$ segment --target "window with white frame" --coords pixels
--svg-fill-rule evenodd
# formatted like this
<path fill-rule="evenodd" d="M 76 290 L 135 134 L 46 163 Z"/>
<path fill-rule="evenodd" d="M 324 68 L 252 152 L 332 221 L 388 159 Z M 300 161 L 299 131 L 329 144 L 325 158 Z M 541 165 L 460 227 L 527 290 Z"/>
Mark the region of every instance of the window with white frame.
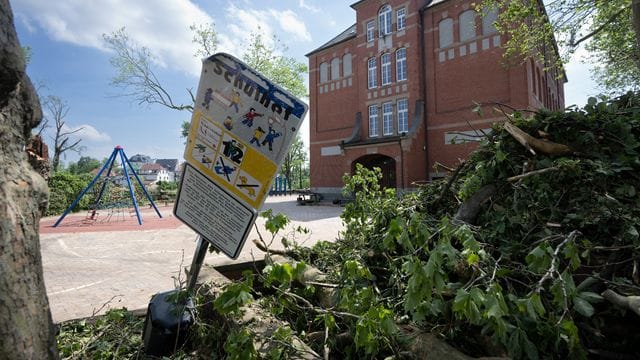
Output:
<path fill-rule="evenodd" d="M 408 100 L 405 98 L 398 100 L 397 105 L 398 133 L 400 134 L 408 132 Z"/>
<path fill-rule="evenodd" d="M 460 41 L 463 42 L 471 40 L 476 37 L 476 26 L 475 22 L 476 16 L 476 12 L 473 10 L 467 10 L 462 13 L 459 17 L 460 35 Z"/>
<path fill-rule="evenodd" d="M 366 30 L 367 42 L 371 42 L 374 40 L 375 36 L 375 21 L 372 20 L 372 21 L 367 22 L 366 26 Z"/>
<path fill-rule="evenodd" d="M 320 81 L 321 83 L 329 81 L 328 80 L 328 64 L 325 62 L 324 62 L 320 64 Z"/>
<path fill-rule="evenodd" d="M 331 62 L 331 80 L 337 80 L 340 76 L 340 59 L 336 57 L 337 58 L 333 58 Z"/>
<path fill-rule="evenodd" d="M 383 135 L 392 135 L 393 133 L 393 107 L 391 102 L 386 102 L 382 104 L 383 122 Z"/>
<path fill-rule="evenodd" d="M 373 105 L 369 106 L 369 137 L 376 137 L 379 135 L 378 130 L 378 108 L 376 105 Z"/>
<path fill-rule="evenodd" d="M 383 36 L 392 33 L 392 10 L 390 5 L 385 5 L 378 11 L 379 36 Z"/>
<path fill-rule="evenodd" d="M 483 15 L 482 21 L 483 35 L 487 35 L 492 34 L 497 32 L 495 24 L 498 19 L 498 11 L 497 7 L 491 7 L 493 8 L 486 9 Z"/>
<path fill-rule="evenodd" d="M 399 31 L 404 30 L 404 29 L 406 25 L 406 11 L 404 7 L 401 8 L 396 11 L 397 23 L 397 30 Z"/>
<path fill-rule="evenodd" d="M 439 47 L 444 48 L 451 45 L 453 42 L 453 21 L 451 18 L 447 18 L 440 21 L 438 26 L 439 34 Z"/>
<path fill-rule="evenodd" d="M 343 76 L 350 76 L 352 73 L 352 57 L 350 53 L 348 53 L 343 56 L 342 60 L 343 64 Z"/>
<path fill-rule="evenodd" d="M 368 87 L 369 89 L 377 87 L 377 73 L 376 75 L 377 69 L 376 58 L 370 58 L 368 61 Z"/>
<path fill-rule="evenodd" d="M 396 51 L 396 81 L 403 81 L 407 80 L 407 67 L 406 48 L 401 48 Z"/>
<path fill-rule="evenodd" d="M 391 57 L 390 53 L 386 53 L 381 56 L 381 82 L 382 86 L 390 84 L 392 80 Z"/>

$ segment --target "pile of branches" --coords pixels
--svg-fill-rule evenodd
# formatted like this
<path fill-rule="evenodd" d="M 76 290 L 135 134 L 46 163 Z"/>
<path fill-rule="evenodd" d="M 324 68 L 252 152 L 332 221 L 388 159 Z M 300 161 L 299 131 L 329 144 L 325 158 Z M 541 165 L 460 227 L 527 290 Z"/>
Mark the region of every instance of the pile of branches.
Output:
<path fill-rule="evenodd" d="M 331 327 L 318 325 L 326 334 L 325 347 L 334 335 L 351 333 L 352 349 L 343 344 L 331 350 L 342 356 L 398 356 L 406 349 L 407 328 L 417 328 L 435 334 L 470 356 L 508 356 L 514 358 L 615 358 L 639 358 L 640 328 L 640 206 L 640 98 L 631 93 L 614 101 L 598 103 L 594 98 L 583 108 L 565 112 L 540 112 L 528 117 L 518 113 L 508 115 L 505 123 L 496 125 L 477 151 L 448 178 L 424 187 L 399 199 L 393 191 L 379 188 L 380 173 L 361 168 L 347 182 L 345 190 L 355 194 L 356 200 L 346 206 L 343 219 L 347 228 L 340 242 L 320 244 L 310 251 L 298 253 L 299 258 L 325 272 L 327 281 L 335 285 L 332 311 L 356 315 L 332 317 Z M 305 312 L 291 310 L 290 318 L 297 319 Z"/>

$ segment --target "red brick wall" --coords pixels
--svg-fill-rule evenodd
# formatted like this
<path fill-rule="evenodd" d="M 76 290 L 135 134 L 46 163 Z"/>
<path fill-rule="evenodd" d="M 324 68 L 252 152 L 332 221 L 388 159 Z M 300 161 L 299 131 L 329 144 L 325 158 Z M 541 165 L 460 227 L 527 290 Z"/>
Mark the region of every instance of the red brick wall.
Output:
<path fill-rule="evenodd" d="M 464 42 L 459 42 L 459 14 L 472 7 L 472 1 L 452 0 L 427 8 L 421 21 L 418 9 L 426 2 L 417 0 L 401 1 L 368 0 L 355 3 L 357 36 L 328 48 L 309 55 L 310 81 L 311 155 L 311 188 L 338 188 L 342 186 L 341 176 L 351 171 L 352 163 L 363 156 L 374 154 L 387 156 L 395 160 L 396 186 L 400 188 L 411 188 L 413 182 L 427 180 L 432 176 L 441 176 L 433 168 L 437 162 L 452 168 L 475 148 L 477 143 L 450 144 L 445 142 L 454 133 L 490 128 L 492 122 L 501 121 L 502 117 L 492 111 L 498 102 L 519 109 L 560 108 L 564 106 L 563 81 L 555 74 L 545 73 L 540 62 L 529 60 L 518 66 L 506 67 L 502 56 L 504 51 L 499 47 L 506 41 L 497 34 L 483 35 L 481 17 L 476 17 L 476 37 Z M 407 98 L 409 102 L 409 128 L 414 131 L 400 138 L 395 134 L 383 143 L 371 143 L 384 140 L 381 127 L 377 138 L 369 138 L 368 107 L 390 101 L 394 103 L 400 98 Z M 322 62 L 330 64 L 333 57 L 340 57 L 347 52 L 352 54 L 352 76 L 319 84 L 319 67 Z M 393 9 L 393 32 L 381 41 L 377 36 L 377 15 L 380 7 L 388 3 Z M 453 19 L 453 44 L 443 49 L 439 48 L 438 22 L 447 16 Z M 395 81 L 396 72 L 395 51 L 402 46 L 407 50 L 408 81 Z M 390 85 L 382 87 L 380 57 L 385 51 L 391 54 L 393 79 Z M 367 89 L 367 60 L 376 56 L 378 88 Z M 361 114 L 360 143 L 340 145 L 350 138 L 354 130 L 357 112 Z M 396 9 L 402 6 L 406 8 L 406 29 L 400 32 L 396 31 Z M 366 23 L 371 20 L 376 22 L 376 39 L 370 44 L 366 38 Z M 482 118 L 472 112 L 474 102 L 485 103 Z M 350 79 L 351 86 L 342 86 L 345 79 Z M 382 112 L 380 108 L 378 122 L 382 125 Z M 322 148 L 331 156 L 321 156 Z M 396 112 L 394 107 L 394 127 L 397 123 Z M 445 59 L 441 62 L 441 52 L 445 52 Z M 450 59 L 449 50 L 454 51 Z M 471 47 L 475 42 L 475 52 Z"/>

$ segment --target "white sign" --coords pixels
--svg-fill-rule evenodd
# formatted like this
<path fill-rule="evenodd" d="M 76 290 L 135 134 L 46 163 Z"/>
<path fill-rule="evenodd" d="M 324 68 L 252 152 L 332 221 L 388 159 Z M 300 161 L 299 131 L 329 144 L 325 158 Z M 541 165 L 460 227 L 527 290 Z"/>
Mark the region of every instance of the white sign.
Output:
<path fill-rule="evenodd" d="M 186 164 L 181 183 L 181 189 L 176 200 L 176 206 L 174 210 L 175 216 L 197 232 L 204 238 L 228 256 L 234 259 L 237 258 L 255 219 L 256 212 L 224 191 L 221 187 L 191 166 Z"/>
<path fill-rule="evenodd" d="M 255 220 L 255 215 L 264 202 L 280 166 L 300 128 L 301 124 L 308 109 L 307 105 L 231 55 L 219 53 L 204 60 L 184 157 L 189 165 L 181 182 L 175 209 L 176 216 L 185 222 L 215 246 L 231 257 L 237 256 L 248 235 L 248 230 Z M 202 214 L 227 212 L 231 202 L 238 212 L 234 216 L 241 225 L 233 226 L 233 231 L 223 226 L 218 229 L 219 221 L 214 226 L 196 218 Z M 185 196 L 184 192 L 202 188 L 202 177 L 212 184 L 207 191 L 214 191 L 216 196 L 195 193 Z M 240 209 L 250 209 L 251 217 Z M 240 242 L 237 238 L 242 232 L 244 237 Z M 198 200 L 198 195 L 208 200 Z M 230 243 L 239 248 L 229 247 Z M 189 205 L 181 203 L 188 200 Z M 186 214 L 187 207 L 190 215 Z"/>

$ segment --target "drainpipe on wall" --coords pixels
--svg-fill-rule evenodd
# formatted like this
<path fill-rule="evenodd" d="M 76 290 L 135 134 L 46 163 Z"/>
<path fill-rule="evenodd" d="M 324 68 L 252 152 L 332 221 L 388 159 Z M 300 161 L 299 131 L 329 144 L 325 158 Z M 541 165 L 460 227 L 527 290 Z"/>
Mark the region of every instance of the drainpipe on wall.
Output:
<path fill-rule="evenodd" d="M 428 143 L 427 120 L 427 100 L 426 87 L 427 89 L 426 68 L 427 64 L 426 57 L 426 53 L 424 21 L 424 17 L 428 6 L 432 1 L 430 0 L 419 9 L 420 40 L 420 47 L 421 49 L 420 53 L 421 79 L 420 83 L 421 89 L 421 93 L 424 99 L 423 120 L 424 118 L 424 140 L 425 162 L 427 181 L 430 180 L 429 158 Z"/>
<path fill-rule="evenodd" d="M 398 144 L 400 149 L 400 153 L 401 171 L 401 186 L 404 194 L 405 188 L 405 178 L 404 161 L 404 157 L 402 145 L 402 138 L 401 136 L 398 140 Z"/>

